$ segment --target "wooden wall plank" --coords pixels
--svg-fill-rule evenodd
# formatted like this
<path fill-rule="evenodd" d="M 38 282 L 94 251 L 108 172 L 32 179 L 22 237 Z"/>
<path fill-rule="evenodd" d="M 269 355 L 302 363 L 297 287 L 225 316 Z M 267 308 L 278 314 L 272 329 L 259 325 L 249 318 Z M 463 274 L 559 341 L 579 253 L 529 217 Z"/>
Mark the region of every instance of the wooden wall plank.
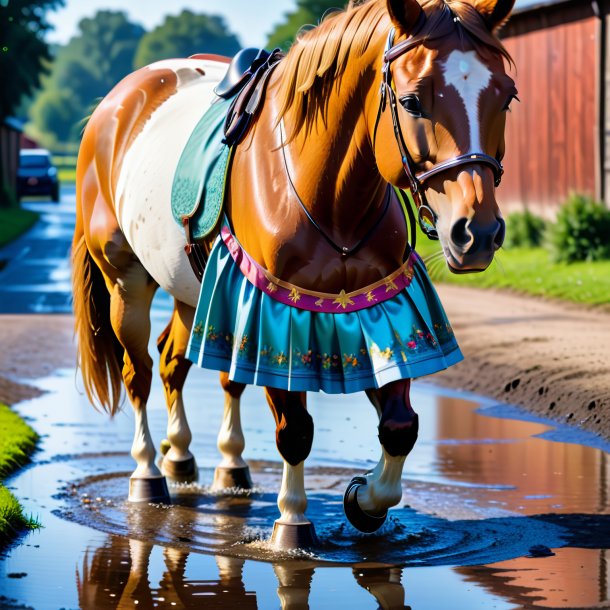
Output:
<path fill-rule="evenodd" d="M 574 14 L 572 20 L 566 13 L 548 14 L 543 10 L 521 16 L 517 22 L 512 24 L 504 43 L 514 59 L 517 67 L 515 78 L 522 103 L 514 105 L 507 122 L 506 174 L 497 198 L 508 207 L 529 207 L 550 215 L 572 191 L 595 194 L 595 179 L 598 160 L 596 149 L 598 102 L 596 94 L 596 79 L 599 68 L 599 44 L 595 17 Z"/>

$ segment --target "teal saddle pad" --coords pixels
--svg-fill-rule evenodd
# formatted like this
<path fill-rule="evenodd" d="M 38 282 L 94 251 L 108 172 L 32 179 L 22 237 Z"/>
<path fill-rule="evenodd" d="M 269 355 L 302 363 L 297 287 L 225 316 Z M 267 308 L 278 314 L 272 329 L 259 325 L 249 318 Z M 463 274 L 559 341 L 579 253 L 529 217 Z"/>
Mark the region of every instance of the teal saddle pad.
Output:
<path fill-rule="evenodd" d="M 190 226 L 193 239 L 202 238 L 210 234 L 218 222 L 223 205 L 225 181 L 229 165 L 231 149 L 223 143 L 224 134 L 223 127 L 231 101 L 218 98 L 204 114 L 193 131 L 181 155 L 173 180 L 171 198 L 172 213 L 177 223 L 182 226 L 182 216 L 190 217 Z"/>

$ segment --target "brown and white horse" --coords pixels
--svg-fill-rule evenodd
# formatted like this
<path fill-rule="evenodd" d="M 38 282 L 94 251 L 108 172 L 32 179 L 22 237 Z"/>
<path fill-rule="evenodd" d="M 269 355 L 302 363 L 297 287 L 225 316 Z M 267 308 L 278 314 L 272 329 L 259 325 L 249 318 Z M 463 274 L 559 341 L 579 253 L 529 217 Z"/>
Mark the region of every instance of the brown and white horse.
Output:
<path fill-rule="evenodd" d="M 377 223 L 389 184 L 418 191 L 417 203 L 435 223 L 449 267 L 456 272 L 485 270 L 503 241 L 504 227 L 495 197 L 504 151 L 505 114 L 516 90 L 504 67 L 509 58 L 494 33 L 510 13 L 515 0 L 370 0 L 355 3 L 300 37 L 272 75 L 261 114 L 235 152 L 226 195 L 226 211 L 238 240 L 257 262 L 275 276 L 302 287 L 330 293 L 356 290 L 383 278 L 400 266 L 408 237 L 400 205 L 393 205 L 356 254 L 341 259 L 307 218 L 289 186 L 280 140 L 280 118 L 285 130 L 285 155 L 292 160 L 294 183 L 310 214 L 336 243 L 354 244 Z M 137 465 L 131 479 L 130 500 L 165 499 L 164 477 L 157 466 L 146 416 L 153 367 L 148 351 L 151 300 L 160 285 L 176 299 L 171 321 L 159 339 L 161 370 L 169 412 L 168 437 L 171 447 L 163 459 L 163 473 L 188 478 L 196 473 L 181 393 L 191 363 L 184 357 L 200 287 L 184 254 L 185 236 L 170 214 L 170 190 L 178 159 L 193 128 L 214 97 L 213 88 L 226 71 L 226 59 L 212 57 L 159 61 L 128 76 L 109 93 L 90 118 L 82 141 L 77 170 L 77 222 L 73 246 L 74 307 L 81 368 L 88 396 L 113 414 L 118 409 L 122 381 L 136 415 L 136 429 L 132 452 Z M 409 379 L 367 392 L 380 417 L 381 461 L 350 501 L 351 521 L 364 530 L 379 527 L 388 508 L 400 502 L 402 463 L 415 442 L 417 417 L 409 401 Z M 266 395 L 277 424 L 277 446 L 284 460 L 284 476 L 278 501 L 282 523 L 308 528 L 302 467 L 311 447 L 314 426 L 306 409 L 306 393 L 266 388 Z M 239 398 L 245 387 L 220 374 L 226 396 L 225 415 L 218 443 L 222 456 L 217 485 L 227 482 L 221 475 L 247 468 L 241 456 L 244 444 L 239 418 Z"/>

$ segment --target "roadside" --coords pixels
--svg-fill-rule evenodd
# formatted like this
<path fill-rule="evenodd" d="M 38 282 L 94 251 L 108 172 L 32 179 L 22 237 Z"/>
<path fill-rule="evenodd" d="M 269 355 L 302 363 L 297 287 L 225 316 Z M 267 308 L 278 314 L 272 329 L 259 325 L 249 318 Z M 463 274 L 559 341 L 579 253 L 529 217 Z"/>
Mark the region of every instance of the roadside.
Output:
<path fill-rule="evenodd" d="M 0 248 L 14 240 L 32 227 L 39 217 L 38 213 L 33 211 L 27 210 L 20 207 L 14 208 L 0 208 Z"/>
<path fill-rule="evenodd" d="M 50 373 L 61 361 L 61 349 L 57 349 L 55 332 L 51 340 L 48 330 L 56 328 L 47 317 L 34 316 L 26 331 L 23 324 L 14 324 L 13 316 L 3 316 L 1 333 L 3 361 L 0 367 L 0 446 L 0 548 L 4 546 L 22 531 L 39 526 L 32 517 L 26 515 L 18 501 L 2 483 L 5 478 L 27 463 L 37 444 L 38 434 L 7 405 L 40 395 L 40 390 L 20 380 L 24 377 L 36 378 Z M 32 227 L 40 216 L 37 212 L 20 208 L 0 209 L 0 246 L 7 245 Z M 37 352 L 46 354 L 45 363 L 32 358 L 27 346 L 33 343 L 38 346 Z M 59 357 L 51 366 L 48 356 L 59 352 Z M 8 261 L 0 259 L 0 270 Z"/>
<path fill-rule="evenodd" d="M 36 447 L 38 436 L 34 430 L 14 412 L 4 404 L 0 403 L 0 429 L 4 430 L 0 440 L 0 481 L 29 461 L 29 457 Z M 0 484 L 0 547 L 4 545 L 25 529 L 38 527 L 38 523 L 30 517 L 25 516 L 22 508 L 17 500 L 6 487 Z"/>
<path fill-rule="evenodd" d="M 42 392 L 31 384 L 32 380 L 49 376 L 54 370 L 62 368 L 71 368 L 75 367 L 76 357 L 72 338 L 73 330 L 72 316 L 68 315 L 59 315 L 5 314 L 0 316 L 0 336 L 2 336 L 2 350 L 0 350 L 0 403 L 13 404 L 40 396 Z"/>
<path fill-rule="evenodd" d="M 465 357 L 463 362 L 431 378 L 433 382 L 454 388 L 468 390 L 506 402 L 523 406 L 532 412 L 555 420 L 580 426 L 610 439 L 610 313 L 577 305 L 496 291 L 461 287 L 445 284 L 437 287 Z"/>

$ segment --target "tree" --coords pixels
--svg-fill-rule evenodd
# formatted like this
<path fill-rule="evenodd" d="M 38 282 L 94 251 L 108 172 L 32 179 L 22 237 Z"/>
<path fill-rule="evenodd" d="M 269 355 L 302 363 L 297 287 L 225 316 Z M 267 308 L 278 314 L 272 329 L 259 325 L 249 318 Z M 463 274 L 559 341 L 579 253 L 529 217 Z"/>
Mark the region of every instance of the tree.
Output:
<path fill-rule="evenodd" d="M 0 126 L 4 123 L 5 119 L 16 111 L 24 97 L 30 96 L 39 85 L 42 74 L 47 71 L 51 56 L 48 44 L 44 40 L 44 35 L 51 27 L 46 19 L 46 12 L 62 5 L 64 0 L 1 0 L 0 5 L 0 74 L 3 82 L 0 88 Z M 5 175 L 8 165 L 0 159 L 0 206 L 9 205 L 16 200 L 12 185 L 15 176 Z"/>
<path fill-rule="evenodd" d="M 292 12 L 285 15 L 284 21 L 276 25 L 269 36 L 267 47 L 271 48 L 279 47 L 287 51 L 301 28 L 308 26 L 314 26 L 318 24 L 325 14 L 330 11 L 343 8 L 348 0 L 297 0 L 297 8 Z"/>
<path fill-rule="evenodd" d="M 44 41 L 44 35 L 51 27 L 46 18 L 46 12 L 57 8 L 63 4 L 65 0 L 4 0 L 0 5 L 0 72 L 3 81 L 0 90 L 0 120 L 12 114 L 19 105 L 23 96 L 30 95 L 39 85 L 42 74 L 48 70 L 48 64 L 52 60 L 48 44 Z"/>
<path fill-rule="evenodd" d="M 140 25 L 130 22 L 124 12 L 100 11 L 91 18 L 84 18 L 79 24 L 79 34 L 70 40 L 66 46 L 59 48 L 50 75 L 43 80 L 44 90 L 35 100 L 30 110 L 30 118 L 33 124 L 31 131 L 43 144 L 53 148 L 58 142 L 78 142 L 83 120 L 89 114 L 96 103 L 103 97 L 125 76 L 133 70 L 133 62 L 136 50 L 145 30 Z"/>
<path fill-rule="evenodd" d="M 186 57 L 198 53 L 211 53 L 232 56 L 241 48 L 237 36 L 229 31 L 223 18 L 218 16 L 202 14 L 196 14 L 185 9 L 177 16 L 168 16 L 162 24 L 144 36 L 141 41 L 135 57 L 135 64 L 137 68 L 156 61 L 169 58 Z"/>

